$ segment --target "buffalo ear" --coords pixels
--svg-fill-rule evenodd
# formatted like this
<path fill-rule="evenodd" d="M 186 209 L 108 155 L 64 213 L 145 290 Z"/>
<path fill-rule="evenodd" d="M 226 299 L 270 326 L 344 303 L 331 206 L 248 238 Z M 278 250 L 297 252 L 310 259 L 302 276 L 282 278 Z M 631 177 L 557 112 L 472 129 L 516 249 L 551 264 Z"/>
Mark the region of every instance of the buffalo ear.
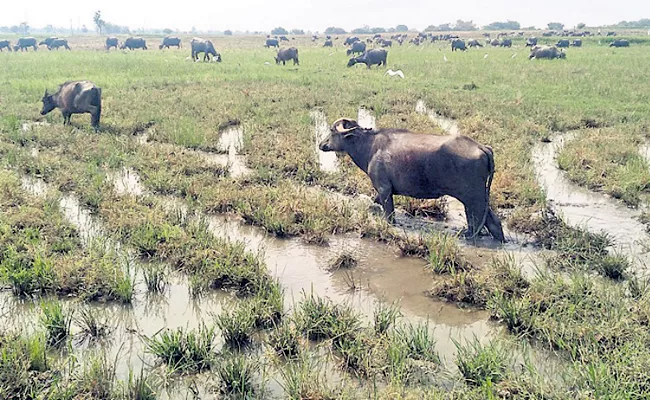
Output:
<path fill-rule="evenodd" d="M 47 98 L 49 95 L 48 91 L 49 90 L 45 89 L 44 98 Z"/>

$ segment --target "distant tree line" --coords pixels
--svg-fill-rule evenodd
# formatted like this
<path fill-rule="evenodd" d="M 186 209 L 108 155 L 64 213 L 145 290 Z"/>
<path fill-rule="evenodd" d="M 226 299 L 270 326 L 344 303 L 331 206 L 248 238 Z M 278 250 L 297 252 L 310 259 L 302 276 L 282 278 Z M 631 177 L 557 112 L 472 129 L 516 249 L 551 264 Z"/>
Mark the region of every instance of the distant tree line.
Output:
<path fill-rule="evenodd" d="M 521 26 L 519 22 L 509 20 L 505 22 L 494 22 L 490 24 L 483 27 L 483 29 L 488 30 L 520 30 Z"/>
<path fill-rule="evenodd" d="M 622 21 L 616 24 L 611 26 L 612 27 L 616 28 L 631 29 L 643 29 L 650 28 L 650 19 L 646 18 L 635 21 Z"/>

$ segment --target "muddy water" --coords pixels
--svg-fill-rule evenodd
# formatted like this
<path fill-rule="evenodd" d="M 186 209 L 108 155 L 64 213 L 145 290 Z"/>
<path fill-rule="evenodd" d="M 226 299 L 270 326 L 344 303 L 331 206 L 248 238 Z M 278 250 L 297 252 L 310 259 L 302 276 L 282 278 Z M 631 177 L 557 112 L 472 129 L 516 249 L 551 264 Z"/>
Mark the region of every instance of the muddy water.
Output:
<path fill-rule="evenodd" d="M 416 112 L 421 114 L 428 115 L 431 120 L 435 122 L 438 126 L 446 132 L 451 135 L 460 135 L 460 129 L 457 123 L 454 119 L 448 118 L 436 113 L 434 110 L 429 110 L 423 100 L 418 100 L 415 107 Z"/>
<path fill-rule="evenodd" d="M 363 108 L 359 108 L 358 113 L 358 122 L 361 127 L 368 129 L 376 129 L 376 119 L 374 115 L 370 110 Z"/>
<path fill-rule="evenodd" d="M 324 152 L 319 149 L 319 145 L 323 140 L 329 136 L 329 128 L 326 116 L 321 110 L 312 110 L 310 114 L 314 124 L 315 140 L 315 150 L 318 156 L 321 171 L 328 172 L 336 172 L 338 169 L 338 160 L 335 152 Z"/>
<path fill-rule="evenodd" d="M 143 195 L 145 191 L 136 172 L 129 168 L 126 168 L 116 173 L 112 173 L 108 175 L 108 179 L 112 182 L 118 195 L 124 195 L 131 194 L 129 195 L 139 196 Z"/>
<path fill-rule="evenodd" d="M 569 225 L 585 229 L 593 233 L 607 233 L 614 241 L 614 249 L 630 257 L 640 269 L 645 269 L 650 263 L 650 256 L 645 252 L 643 244 L 648 238 L 644 225 L 639 222 L 640 211 L 627 208 L 619 202 L 600 193 L 595 193 L 571 183 L 557 166 L 556 157 L 563 147 L 565 143 L 573 138 L 573 133 L 555 135 L 551 143 L 539 143 L 534 146 L 532 156 L 538 182 L 544 188 L 548 202 L 554 209 L 558 211 Z"/>

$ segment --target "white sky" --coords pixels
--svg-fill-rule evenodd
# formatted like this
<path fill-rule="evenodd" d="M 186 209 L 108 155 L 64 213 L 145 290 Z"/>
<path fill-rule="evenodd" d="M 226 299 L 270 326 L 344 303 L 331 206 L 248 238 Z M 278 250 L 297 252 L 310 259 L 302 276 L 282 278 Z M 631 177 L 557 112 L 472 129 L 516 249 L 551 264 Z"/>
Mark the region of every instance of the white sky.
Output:
<path fill-rule="evenodd" d="M 517 20 L 524 26 L 544 27 L 550 21 L 560 21 L 570 28 L 581 21 L 591 25 L 603 25 L 615 23 L 622 20 L 636 20 L 642 18 L 650 18 L 650 0 L 467 0 L 463 1 L 445 0 L 233 0 L 224 1 L 206 0 L 183 1 L 119 0 L 94 1 L 90 0 L 2 0 L 0 16 L 0 26 L 16 25 L 25 20 L 32 27 L 43 27 L 49 24 L 61 27 L 70 27 L 70 21 L 75 28 L 85 24 L 89 29 L 93 28 L 92 18 L 94 11 L 101 9 L 105 21 L 134 29 L 143 28 L 149 29 L 162 28 L 190 30 L 193 25 L 200 30 L 233 30 L 268 31 L 278 25 L 288 29 L 296 28 L 322 32 L 327 26 L 338 26 L 348 30 L 365 25 L 389 28 L 401 23 L 420 30 L 431 24 L 452 23 L 458 19 L 472 20 L 480 26 L 494 21 Z"/>

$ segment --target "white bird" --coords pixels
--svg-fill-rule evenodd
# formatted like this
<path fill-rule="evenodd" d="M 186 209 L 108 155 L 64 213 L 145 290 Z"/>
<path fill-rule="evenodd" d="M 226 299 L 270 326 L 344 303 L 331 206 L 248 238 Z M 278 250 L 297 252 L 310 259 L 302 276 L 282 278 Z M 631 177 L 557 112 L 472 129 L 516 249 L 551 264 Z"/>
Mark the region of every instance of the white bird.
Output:
<path fill-rule="evenodd" d="M 268 62 L 265 62 L 264 65 L 270 65 L 268 66 L 272 65 Z"/>
<path fill-rule="evenodd" d="M 488 58 L 488 54 L 486 53 L 483 58 L 486 59 Z"/>
<path fill-rule="evenodd" d="M 191 60 L 191 57 L 189 56 L 184 60 L 189 61 Z"/>
<path fill-rule="evenodd" d="M 392 77 L 394 76 L 398 76 L 404 79 L 405 77 L 402 71 L 401 70 L 393 71 L 392 69 L 388 69 L 384 75 L 385 76 L 387 75 Z"/>
<path fill-rule="evenodd" d="M 444 62 L 447 62 L 448 60 L 446 56 L 447 55 L 443 53 L 443 58 Z"/>
<path fill-rule="evenodd" d="M 514 53 L 511 58 L 513 58 L 514 59 L 517 55 L 519 53 Z"/>

